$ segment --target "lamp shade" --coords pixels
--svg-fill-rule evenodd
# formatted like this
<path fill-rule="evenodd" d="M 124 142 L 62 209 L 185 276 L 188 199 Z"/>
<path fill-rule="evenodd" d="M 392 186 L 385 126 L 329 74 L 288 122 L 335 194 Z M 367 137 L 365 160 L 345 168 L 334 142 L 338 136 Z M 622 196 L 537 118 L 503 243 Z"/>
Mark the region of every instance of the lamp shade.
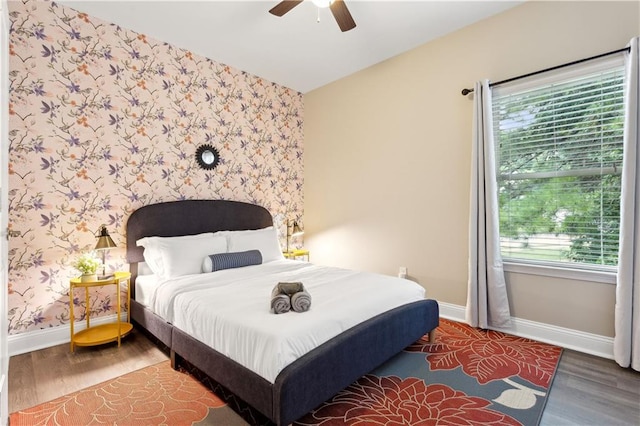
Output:
<path fill-rule="evenodd" d="M 117 247 L 116 245 L 110 236 L 106 228 L 106 225 L 101 225 L 100 229 L 97 236 L 98 240 L 94 250 L 103 250 L 112 248 Z"/>
<path fill-rule="evenodd" d="M 294 221 L 293 224 L 291 236 L 299 236 L 303 234 L 304 234 L 304 232 L 300 227 L 297 222 L 298 221 Z"/>

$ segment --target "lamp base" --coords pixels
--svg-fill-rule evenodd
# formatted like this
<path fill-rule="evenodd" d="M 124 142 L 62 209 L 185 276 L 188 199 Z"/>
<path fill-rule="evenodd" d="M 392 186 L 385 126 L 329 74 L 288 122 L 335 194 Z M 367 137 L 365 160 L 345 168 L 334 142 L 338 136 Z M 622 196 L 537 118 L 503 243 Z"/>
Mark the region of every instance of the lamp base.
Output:
<path fill-rule="evenodd" d="M 114 274 L 109 274 L 105 275 L 99 275 L 97 276 L 97 280 L 100 281 L 112 279 L 114 278 Z"/>

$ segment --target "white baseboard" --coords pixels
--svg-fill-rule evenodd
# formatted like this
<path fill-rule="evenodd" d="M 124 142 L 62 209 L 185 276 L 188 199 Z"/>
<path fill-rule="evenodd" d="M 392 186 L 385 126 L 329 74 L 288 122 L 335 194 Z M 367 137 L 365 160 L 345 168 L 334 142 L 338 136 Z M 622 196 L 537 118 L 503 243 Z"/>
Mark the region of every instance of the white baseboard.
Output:
<path fill-rule="evenodd" d="M 528 320 L 516 318 L 512 318 L 512 325 L 507 328 L 493 328 L 498 331 L 551 344 L 613 360 L 613 338 Z M 53 346 L 70 342 L 70 328 L 68 324 L 60 326 L 8 336 L 8 350 L 9 356 L 17 355 Z M 460 322 L 465 322 L 465 306 L 439 302 L 441 317 Z M 115 315 L 92 319 L 92 324 L 97 325 L 115 321 Z M 75 327 L 78 331 L 86 328 L 85 322 L 77 322 Z M 126 313 L 122 313 L 121 318 L 126 322 Z"/>
<path fill-rule="evenodd" d="M 511 326 L 506 328 L 492 328 L 493 330 L 505 332 L 513 335 L 543 342 L 609 359 L 614 359 L 613 352 L 613 338 L 561 327 L 543 323 L 512 317 Z M 465 307 L 446 303 L 438 302 L 440 307 L 440 316 L 454 321 L 465 322 Z"/>
<path fill-rule="evenodd" d="M 9 335 L 7 344 L 8 348 L 8 355 L 13 356 L 54 346 L 70 342 L 70 325 L 66 324 L 60 326 L 37 330 L 14 335 Z M 116 321 L 117 314 L 91 319 L 91 326 L 104 324 Z M 78 331 L 86 329 L 86 321 L 77 321 L 74 326 L 74 331 Z M 125 312 L 121 314 L 121 321 L 127 321 L 127 313 Z"/>

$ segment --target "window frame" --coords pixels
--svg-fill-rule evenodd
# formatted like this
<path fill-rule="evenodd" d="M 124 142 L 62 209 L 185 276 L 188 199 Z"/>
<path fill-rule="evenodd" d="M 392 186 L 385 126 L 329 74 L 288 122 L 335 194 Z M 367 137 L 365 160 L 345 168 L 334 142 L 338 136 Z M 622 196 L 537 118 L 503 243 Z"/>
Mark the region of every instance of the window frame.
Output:
<path fill-rule="evenodd" d="M 617 266 L 550 261 L 507 257 L 503 256 L 504 272 L 527 274 L 610 284 L 616 285 Z M 590 62 L 573 65 L 497 86 L 492 89 L 492 97 L 506 96 L 510 94 L 525 91 L 529 89 L 542 88 L 558 82 L 594 73 L 617 69 L 625 70 L 625 58 L 623 52 L 609 57 L 601 58 Z M 498 153 L 499 140 L 496 140 L 496 178 L 500 176 L 499 169 L 500 161 Z M 623 91 L 627 82 L 623 81 Z"/>

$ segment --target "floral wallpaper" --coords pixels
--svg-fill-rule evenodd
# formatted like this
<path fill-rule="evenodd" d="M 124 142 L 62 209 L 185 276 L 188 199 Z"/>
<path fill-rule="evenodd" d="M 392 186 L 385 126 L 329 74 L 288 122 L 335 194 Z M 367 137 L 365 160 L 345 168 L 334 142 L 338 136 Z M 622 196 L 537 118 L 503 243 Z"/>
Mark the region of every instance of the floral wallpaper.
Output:
<path fill-rule="evenodd" d="M 160 41 L 99 20 L 51 1 L 9 1 L 10 26 L 9 173 L 9 227 L 21 234 L 9 240 L 9 333 L 14 334 L 68 323 L 69 299 L 67 294 L 70 278 L 79 274 L 71 265 L 77 256 L 94 248 L 99 225 L 105 223 L 118 248 L 107 252 L 108 269 L 129 270 L 124 258 L 125 224 L 130 213 L 141 206 L 158 202 L 185 199 L 229 199 L 256 203 L 269 209 L 284 236 L 286 218 L 301 218 L 303 206 L 303 101 L 300 93 Z M 115 295 L 111 286 L 94 291 L 90 299 L 91 316 L 113 314 Z M 220 164 L 213 171 L 199 168 L 195 159 L 196 147 L 207 142 L 220 151 Z M 83 292 L 76 293 L 73 300 L 77 318 L 82 319 L 86 313 Z"/>

